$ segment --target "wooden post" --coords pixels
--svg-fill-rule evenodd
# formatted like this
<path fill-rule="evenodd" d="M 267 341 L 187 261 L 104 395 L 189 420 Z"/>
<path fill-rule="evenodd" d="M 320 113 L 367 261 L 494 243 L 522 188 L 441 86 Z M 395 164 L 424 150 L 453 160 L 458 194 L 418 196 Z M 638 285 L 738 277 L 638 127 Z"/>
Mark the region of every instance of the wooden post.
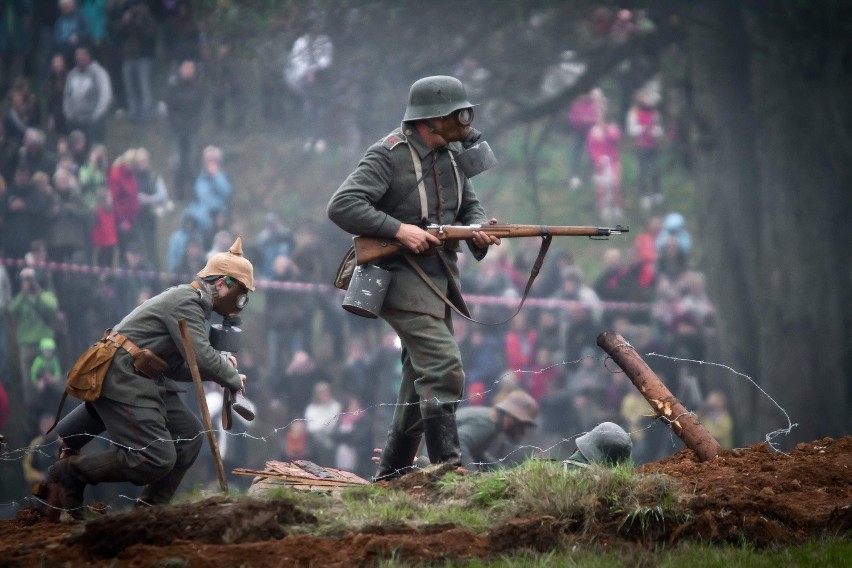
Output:
<path fill-rule="evenodd" d="M 683 440 L 686 446 L 694 452 L 702 462 L 714 460 L 721 449 L 719 444 L 700 423 L 697 418 L 682 405 L 636 351 L 620 334 L 613 332 L 604 332 L 598 336 L 597 343 L 625 373 L 643 396 L 649 403 L 659 418 L 669 425 L 676 435 Z"/>
<path fill-rule="evenodd" d="M 216 439 L 216 434 L 212 425 L 212 421 L 207 404 L 202 382 L 188 328 L 184 319 L 178 322 L 185 350 L 186 361 L 189 366 L 201 410 L 203 422 L 211 448 L 215 463 L 220 486 L 223 492 L 227 494 L 229 490 L 223 464 Z"/>

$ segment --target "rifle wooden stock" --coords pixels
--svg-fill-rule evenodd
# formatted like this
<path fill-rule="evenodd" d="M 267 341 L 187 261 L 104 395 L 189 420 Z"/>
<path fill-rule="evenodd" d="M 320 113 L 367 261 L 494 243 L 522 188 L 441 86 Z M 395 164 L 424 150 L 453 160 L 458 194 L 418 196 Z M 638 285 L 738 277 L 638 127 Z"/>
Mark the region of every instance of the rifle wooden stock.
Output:
<path fill-rule="evenodd" d="M 503 238 L 542 236 L 584 236 L 592 238 L 605 238 L 611 235 L 624 233 L 629 231 L 629 227 L 618 225 L 613 227 L 574 226 L 523 225 L 512 224 L 490 224 L 486 225 L 429 225 L 425 230 L 443 241 L 454 241 L 473 238 L 473 232 L 481 232 Z M 357 265 L 366 264 L 385 257 L 405 251 L 405 246 L 397 240 L 389 238 L 362 236 L 355 236 L 353 240 Z"/>

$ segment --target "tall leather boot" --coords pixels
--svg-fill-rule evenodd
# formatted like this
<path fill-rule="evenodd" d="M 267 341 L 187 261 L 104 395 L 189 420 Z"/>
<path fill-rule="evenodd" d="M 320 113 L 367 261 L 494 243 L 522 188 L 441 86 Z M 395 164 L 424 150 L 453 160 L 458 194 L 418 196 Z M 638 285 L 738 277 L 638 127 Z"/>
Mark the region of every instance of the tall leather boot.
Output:
<path fill-rule="evenodd" d="M 425 437 L 427 451 L 432 464 L 447 463 L 457 466 L 461 466 L 461 453 L 455 414 L 447 414 L 424 419 Z"/>
<path fill-rule="evenodd" d="M 56 462 L 48 470 L 48 481 L 55 483 L 58 489 L 60 504 L 74 519 L 84 519 L 84 512 L 83 505 L 85 488 L 87 484 L 94 485 L 103 482 L 112 482 L 129 481 L 120 464 L 114 451 L 109 450 L 100 453 L 70 457 Z"/>
<path fill-rule="evenodd" d="M 387 480 L 399 477 L 410 471 L 415 457 L 419 449 L 421 438 L 420 434 L 415 436 L 392 430 L 388 434 L 385 446 L 380 457 L 379 469 L 372 481 Z"/>

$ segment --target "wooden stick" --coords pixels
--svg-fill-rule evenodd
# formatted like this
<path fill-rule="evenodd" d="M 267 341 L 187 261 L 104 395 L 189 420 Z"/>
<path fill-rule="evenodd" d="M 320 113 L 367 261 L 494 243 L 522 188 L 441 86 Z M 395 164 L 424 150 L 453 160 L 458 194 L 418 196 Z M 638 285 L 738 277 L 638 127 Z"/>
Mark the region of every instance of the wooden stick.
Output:
<path fill-rule="evenodd" d="M 702 462 L 713 460 L 721 450 L 719 443 L 710 435 L 697 418 L 682 405 L 636 351 L 620 334 L 613 332 L 604 332 L 598 336 L 597 343 L 625 373 L 648 402 L 659 418 L 669 425 L 676 435 L 683 440 L 686 446 L 694 452 Z"/>
<path fill-rule="evenodd" d="M 222 490 L 226 495 L 229 491 L 223 463 L 219 450 L 216 438 L 216 434 L 213 428 L 210 413 L 208 408 L 201 378 L 187 325 L 183 319 L 178 322 L 185 350 L 187 364 L 189 365 L 193 381 L 198 399 L 204 425 L 211 448 L 215 463 L 219 482 Z"/>

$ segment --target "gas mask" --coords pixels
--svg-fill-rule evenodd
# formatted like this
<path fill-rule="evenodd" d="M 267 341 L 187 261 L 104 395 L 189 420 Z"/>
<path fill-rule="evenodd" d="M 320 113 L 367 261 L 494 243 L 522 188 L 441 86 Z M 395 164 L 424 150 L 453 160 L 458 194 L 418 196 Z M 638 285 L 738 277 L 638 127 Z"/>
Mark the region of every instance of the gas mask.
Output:
<path fill-rule="evenodd" d="M 471 127 L 468 134 L 462 142 L 463 151 L 456 155 L 456 162 L 467 178 L 471 178 L 492 167 L 497 163 L 496 157 L 487 141 L 481 139 L 483 133 Z"/>
<path fill-rule="evenodd" d="M 212 347 L 220 352 L 234 353 L 239 351 L 241 343 L 241 337 L 242 331 L 240 327 L 242 319 L 238 316 L 231 316 L 223 319 L 222 324 L 212 324 L 209 333 L 209 340 Z"/>
<path fill-rule="evenodd" d="M 487 141 L 481 139 L 483 134 L 471 126 L 474 116 L 473 107 L 460 109 L 443 118 L 443 125 L 441 130 L 437 130 L 430 120 L 431 130 L 440 135 L 449 142 L 454 141 L 461 142 L 464 150 L 456 155 L 456 162 L 467 178 L 471 178 L 492 167 L 498 162 Z"/>

